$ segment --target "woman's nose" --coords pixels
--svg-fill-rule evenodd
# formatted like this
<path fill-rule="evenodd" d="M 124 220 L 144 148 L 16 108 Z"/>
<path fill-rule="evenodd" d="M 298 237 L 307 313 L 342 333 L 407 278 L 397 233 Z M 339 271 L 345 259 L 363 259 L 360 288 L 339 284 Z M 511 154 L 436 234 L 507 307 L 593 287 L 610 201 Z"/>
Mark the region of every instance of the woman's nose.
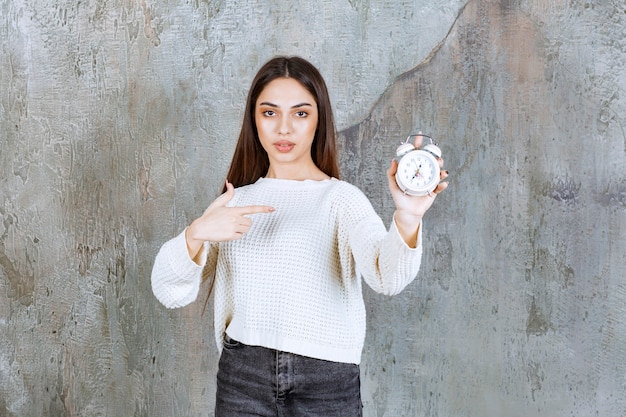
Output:
<path fill-rule="evenodd" d="M 287 116 L 282 116 L 280 120 L 279 129 L 279 133 L 283 134 L 287 134 L 291 132 L 291 122 L 289 117 Z"/>

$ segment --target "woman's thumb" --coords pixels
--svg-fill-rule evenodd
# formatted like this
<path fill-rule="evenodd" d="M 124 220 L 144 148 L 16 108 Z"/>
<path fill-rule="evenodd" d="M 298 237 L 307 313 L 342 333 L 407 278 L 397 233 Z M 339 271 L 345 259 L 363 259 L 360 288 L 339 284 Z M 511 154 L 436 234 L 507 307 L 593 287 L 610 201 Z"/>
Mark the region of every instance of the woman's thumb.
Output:
<path fill-rule="evenodd" d="M 215 200 L 213 205 L 222 206 L 226 206 L 229 201 L 233 198 L 235 193 L 234 191 L 234 187 L 227 179 L 226 184 L 226 191 Z"/>

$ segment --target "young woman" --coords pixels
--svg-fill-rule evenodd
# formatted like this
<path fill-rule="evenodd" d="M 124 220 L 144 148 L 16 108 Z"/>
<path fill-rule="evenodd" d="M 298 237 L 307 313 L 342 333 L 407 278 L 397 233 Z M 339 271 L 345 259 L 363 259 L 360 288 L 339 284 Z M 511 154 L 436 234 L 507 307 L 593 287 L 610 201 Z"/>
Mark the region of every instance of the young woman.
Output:
<path fill-rule="evenodd" d="M 363 193 L 356 187 L 339 179 L 336 149 L 336 132 L 327 88 L 318 70 L 306 60 L 296 57 L 277 57 L 266 63 L 254 78 L 248 97 L 241 131 L 223 193 L 178 236 L 164 244 L 156 257 L 152 274 L 152 285 L 155 296 L 168 308 L 182 307 L 196 300 L 203 276 L 213 280 L 215 337 L 221 354 L 217 379 L 216 416 L 362 416 L 359 367 L 365 335 L 366 320 L 361 284 L 363 280 L 376 291 L 391 295 L 403 290 L 417 275 L 421 259 L 421 220 L 437 196 L 448 184 L 442 181 L 431 195 L 420 197 L 404 195 L 393 178 L 398 164 L 393 160 L 387 172 L 389 187 L 396 209 L 388 231 Z"/>

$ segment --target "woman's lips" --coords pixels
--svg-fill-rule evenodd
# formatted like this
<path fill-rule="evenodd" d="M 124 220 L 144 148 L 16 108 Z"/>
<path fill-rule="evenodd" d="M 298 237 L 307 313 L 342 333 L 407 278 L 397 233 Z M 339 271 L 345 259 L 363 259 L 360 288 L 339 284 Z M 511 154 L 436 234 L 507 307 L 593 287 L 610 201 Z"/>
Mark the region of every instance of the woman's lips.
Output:
<path fill-rule="evenodd" d="M 291 151 L 295 145 L 294 143 L 287 141 L 278 141 L 280 142 L 276 142 L 273 144 L 278 151 L 282 153 L 286 153 Z"/>

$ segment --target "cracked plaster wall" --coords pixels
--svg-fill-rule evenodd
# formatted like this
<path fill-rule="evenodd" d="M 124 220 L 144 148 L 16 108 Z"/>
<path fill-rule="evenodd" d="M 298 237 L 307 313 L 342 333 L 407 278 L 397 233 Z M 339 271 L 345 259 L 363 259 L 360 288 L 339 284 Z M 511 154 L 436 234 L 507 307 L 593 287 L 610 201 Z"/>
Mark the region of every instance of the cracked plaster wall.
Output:
<path fill-rule="evenodd" d="M 317 64 L 328 81 L 340 131 L 341 165 L 344 178 L 362 187 L 387 222 L 393 211 L 383 175 L 400 139 L 417 127 L 439 138 L 452 184 L 426 218 L 424 266 L 417 280 L 397 297 L 387 298 L 365 290 L 369 329 L 362 367 L 365 416 L 626 416 L 626 196 L 625 175 L 626 6 L 618 0 L 400 1 L 275 2 L 213 1 L 0 1 L 0 416 L 211 416 L 217 358 L 208 313 L 202 314 L 203 301 L 178 311 L 165 311 L 150 294 L 149 274 L 157 248 L 199 214 L 218 192 L 233 148 L 248 85 L 258 66 L 274 54 L 301 54 Z"/>

